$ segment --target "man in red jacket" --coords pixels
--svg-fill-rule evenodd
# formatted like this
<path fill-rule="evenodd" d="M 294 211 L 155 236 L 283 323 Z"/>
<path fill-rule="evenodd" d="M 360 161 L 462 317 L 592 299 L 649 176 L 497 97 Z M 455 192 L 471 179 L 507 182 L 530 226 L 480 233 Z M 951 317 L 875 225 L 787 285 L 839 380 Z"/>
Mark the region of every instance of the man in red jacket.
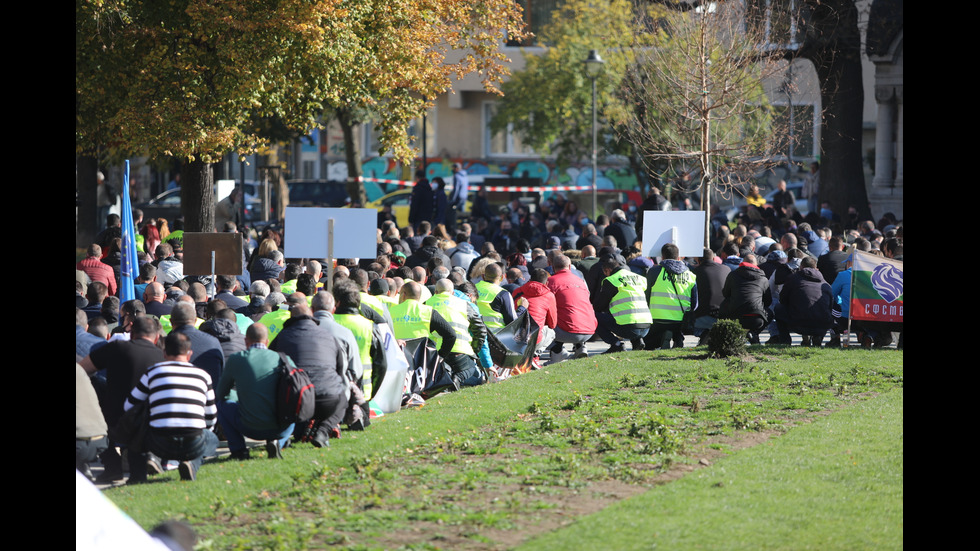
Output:
<path fill-rule="evenodd" d="M 539 327 L 538 338 L 538 347 L 536 351 L 536 356 L 554 340 L 555 333 L 554 329 L 557 325 L 557 308 L 555 295 L 549 289 L 547 285 L 549 275 L 547 271 L 539 268 L 532 271 L 530 280 L 524 285 L 514 290 L 513 295 L 515 302 L 527 302 L 526 306 L 529 314 Z"/>
<path fill-rule="evenodd" d="M 87 250 L 87 257 L 76 264 L 76 269 L 85 272 L 89 279 L 94 282 L 98 281 L 103 283 L 107 286 L 109 295 L 114 296 L 117 292 L 117 286 L 115 276 L 112 267 L 106 264 L 101 261 L 102 249 L 100 245 L 92 243 Z"/>
<path fill-rule="evenodd" d="M 555 330 L 556 336 L 551 350 L 551 364 L 563 361 L 571 355 L 562 348 L 564 343 L 574 343 L 572 355 L 576 358 L 589 356 L 585 345 L 593 335 L 597 327 L 597 321 L 591 304 L 589 291 L 585 281 L 570 271 L 571 259 L 564 255 L 560 254 L 553 257 L 552 264 L 555 274 L 548 279 L 547 284 L 555 297 L 558 310 L 558 318 Z"/>

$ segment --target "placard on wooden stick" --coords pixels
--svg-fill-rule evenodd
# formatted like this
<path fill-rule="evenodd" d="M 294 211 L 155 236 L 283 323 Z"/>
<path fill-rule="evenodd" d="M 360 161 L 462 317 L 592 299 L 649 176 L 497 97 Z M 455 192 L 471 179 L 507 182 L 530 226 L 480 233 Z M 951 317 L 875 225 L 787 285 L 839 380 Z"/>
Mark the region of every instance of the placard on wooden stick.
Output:
<path fill-rule="evenodd" d="M 334 219 L 334 245 L 332 258 L 374 258 L 377 253 L 377 210 L 371 209 L 287 207 L 285 211 L 286 247 L 284 254 L 290 258 L 301 258 L 322 259 L 328 257 L 328 220 Z"/>
<path fill-rule="evenodd" d="M 242 256 L 242 249 L 243 241 L 240 233 L 184 233 L 184 275 L 237 275 L 243 272 Z M 214 251 L 214 273 L 211 266 L 212 253 Z"/>
<path fill-rule="evenodd" d="M 705 211 L 644 211 L 642 240 L 644 256 L 655 257 L 660 257 L 662 246 L 667 243 L 673 243 L 679 247 L 679 255 L 689 257 L 699 257 L 703 255 L 705 226 Z"/>

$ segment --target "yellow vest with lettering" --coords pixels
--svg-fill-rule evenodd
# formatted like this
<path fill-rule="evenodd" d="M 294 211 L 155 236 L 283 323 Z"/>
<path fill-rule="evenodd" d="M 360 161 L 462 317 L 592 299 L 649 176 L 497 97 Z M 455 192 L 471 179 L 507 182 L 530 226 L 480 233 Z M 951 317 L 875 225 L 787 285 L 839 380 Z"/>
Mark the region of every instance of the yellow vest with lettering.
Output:
<path fill-rule="evenodd" d="M 609 305 L 609 311 L 618 325 L 644 324 L 652 324 L 652 319 L 645 295 L 646 281 L 645 277 L 636 274 L 627 269 L 622 269 L 606 278 L 617 290 Z"/>
<path fill-rule="evenodd" d="M 430 325 L 433 308 L 422 303 L 417 300 L 406 300 L 389 309 L 394 327 L 394 334 L 397 339 L 410 339 L 430 336 Z"/>

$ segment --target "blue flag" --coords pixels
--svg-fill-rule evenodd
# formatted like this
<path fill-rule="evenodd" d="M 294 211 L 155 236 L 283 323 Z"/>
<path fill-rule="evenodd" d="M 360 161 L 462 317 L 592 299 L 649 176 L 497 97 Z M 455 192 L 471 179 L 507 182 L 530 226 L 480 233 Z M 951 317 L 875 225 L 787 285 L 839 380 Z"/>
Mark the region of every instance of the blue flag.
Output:
<path fill-rule="evenodd" d="M 130 162 L 126 159 L 122 195 L 122 210 L 121 214 L 122 224 L 122 244 L 120 274 L 120 286 L 119 293 L 120 305 L 127 301 L 135 299 L 134 279 L 135 273 L 138 269 L 135 233 L 130 197 Z"/>

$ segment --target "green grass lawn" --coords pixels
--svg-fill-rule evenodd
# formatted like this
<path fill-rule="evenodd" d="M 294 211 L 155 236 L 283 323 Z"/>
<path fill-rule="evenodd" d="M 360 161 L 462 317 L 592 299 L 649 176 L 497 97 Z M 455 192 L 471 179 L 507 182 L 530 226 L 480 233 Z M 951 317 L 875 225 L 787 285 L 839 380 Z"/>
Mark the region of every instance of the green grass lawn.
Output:
<path fill-rule="evenodd" d="M 862 549 L 901 549 L 903 545 L 903 389 L 897 389 L 794 429 L 759 446 L 753 447 L 672 483 L 658 487 L 577 521 L 573 526 L 544 535 L 523 545 L 521 549 L 535 550 L 592 549 L 781 549 L 793 550 Z"/>
<path fill-rule="evenodd" d="M 615 354 L 568 362 L 506 381 L 435 398 L 422 408 L 384 417 L 362 433 L 347 433 L 322 451 L 303 444 L 286 450 L 286 460 L 217 461 L 204 464 L 195 483 L 178 482 L 173 472 L 148 485 L 108 490 L 106 495 L 146 528 L 171 517 L 189 521 L 203 538 L 202 549 L 253 548 L 294 549 L 331 546 L 347 549 L 504 549 L 540 536 L 532 545 L 550 548 L 638 549 L 689 546 L 704 548 L 840 548 L 899 547 L 902 541 L 902 424 L 903 352 L 788 348 L 752 348 L 747 357 L 735 360 L 706 359 L 703 349 Z"/>

